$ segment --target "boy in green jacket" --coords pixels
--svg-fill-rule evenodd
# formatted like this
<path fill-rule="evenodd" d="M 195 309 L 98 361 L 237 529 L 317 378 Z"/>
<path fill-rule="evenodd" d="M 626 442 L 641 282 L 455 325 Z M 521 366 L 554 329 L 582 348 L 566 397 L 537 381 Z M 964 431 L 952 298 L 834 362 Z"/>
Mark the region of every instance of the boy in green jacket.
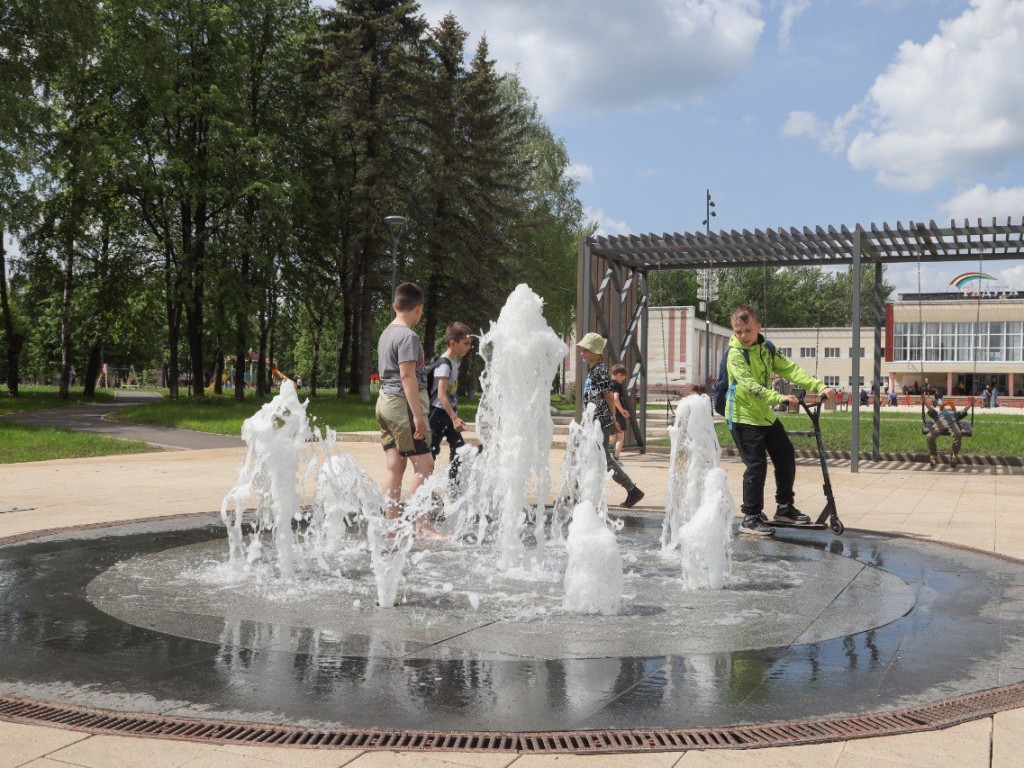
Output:
<path fill-rule="evenodd" d="M 731 313 L 731 325 L 734 335 L 730 341 L 727 366 L 730 387 L 727 395 L 726 410 L 732 435 L 746 468 L 743 481 L 742 522 L 738 531 L 745 534 L 768 536 L 775 534 L 763 513 L 767 458 L 771 458 L 775 473 L 777 509 L 773 521 L 784 525 L 808 525 L 811 519 L 794 507 L 795 452 L 784 427 L 771 407 L 784 402 L 792 406 L 799 405 L 795 395 L 784 396 L 771 387 L 773 373 L 811 392 L 818 392 L 825 399 L 833 395 L 833 390 L 778 353 L 765 342 L 757 312 L 749 306 L 739 305 Z"/>

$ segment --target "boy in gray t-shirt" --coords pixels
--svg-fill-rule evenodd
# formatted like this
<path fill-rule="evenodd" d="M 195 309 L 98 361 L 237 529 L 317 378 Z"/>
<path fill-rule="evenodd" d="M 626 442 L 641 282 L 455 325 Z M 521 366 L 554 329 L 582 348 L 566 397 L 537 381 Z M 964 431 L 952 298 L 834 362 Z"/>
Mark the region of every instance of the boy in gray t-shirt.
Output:
<path fill-rule="evenodd" d="M 403 476 L 408 462 L 413 463 L 414 477 L 409 490 L 411 496 L 433 472 L 434 462 L 430 450 L 430 432 L 426 417 L 429 407 L 423 351 L 419 340 L 413 329 L 422 318 L 424 297 L 422 290 L 415 283 L 402 283 L 396 290 L 393 307 L 397 318 L 382 332 L 378 345 L 378 371 L 381 381 L 381 390 L 376 403 L 375 414 L 381 429 L 381 443 L 386 455 L 387 477 L 383 488 L 388 518 L 398 517 Z M 416 520 L 416 536 L 429 538 L 440 536 L 423 517 Z"/>

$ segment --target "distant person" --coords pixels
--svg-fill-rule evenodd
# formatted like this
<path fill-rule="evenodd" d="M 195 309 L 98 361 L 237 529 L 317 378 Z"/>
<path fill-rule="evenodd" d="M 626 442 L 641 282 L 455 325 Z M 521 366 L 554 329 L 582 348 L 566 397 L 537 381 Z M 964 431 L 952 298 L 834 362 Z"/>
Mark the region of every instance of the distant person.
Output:
<path fill-rule="evenodd" d="M 933 424 L 927 436 L 930 466 L 935 467 L 937 463 L 937 438 L 944 435 L 950 435 L 953 439 L 952 451 L 950 461 L 950 466 L 956 466 L 959 462 L 959 454 L 962 442 L 962 432 L 958 423 L 969 414 L 970 404 L 968 403 L 962 410 L 958 411 L 952 408 L 939 410 L 935 409 L 935 398 L 925 397 L 925 403 L 929 417 L 933 420 Z"/>
<path fill-rule="evenodd" d="M 613 471 L 613 480 L 627 491 L 627 497 L 620 506 L 628 509 L 634 506 L 646 495 L 635 484 L 612 453 L 610 446 L 610 441 L 613 430 L 613 420 L 614 396 L 612 390 L 612 381 L 607 367 L 603 361 L 605 339 L 596 332 L 588 332 L 577 344 L 585 361 L 590 368 L 584 387 L 584 408 L 592 403 L 596 406 L 595 417 L 600 423 L 603 436 L 603 445 L 608 466 Z"/>
<path fill-rule="evenodd" d="M 611 367 L 612 387 L 614 402 L 614 446 L 613 455 L 616 460 L 620 458 L 624 445 L 629 422 L 630 412 L 625 406 L 626 398 L 625 382 L 627 375 L 627 368 L 621 364 L 616 364 Z"/>
<path fill-rule="evenodd" d="M 412 463 L 415 474 L 408 490 L 411 496 L 433 472 L 434 463 L 430 448 L 431 436 L 427 418 L 429 407 L 423 350 L 419 339 L 413 329 L 420 321 L 423 313 L 424 293 L 416 283 L 407 282 L 397 286 L 393 306 L 396 317 L 383 331 L 378 342 L 378 371 L 381 382 L 381 390 L 376 403 L 375 414 L 381 429 L 381 443 L 386 455 L 387 474 L 383 489 L 386 517 L 393 519 L 399 516 L 403 476 L 408 463 Z M 437 538 L 442 537 L 423 516 L 415 522 L 416 537 Z"/>
<path fill-rule="evenodd" d="M 765 483 L 769 456 L 774 467 L 777 507 L 773 521 L 787 525 L 807 525 L 812 521 L 794 506 L 795 452 L 784 427 L 771 407 L 784 402 L 798 408 L 799 402 L 795 395 L 784 396 L 770 388 L 773 372 L 808 391 L 820 393 L 823 399 L 833 396 L 834 391 L 766 344 L 758 313 L 751 306 L 739 305 L 731 313 L 733 336 L 730 340 L 727 367 L 730 385 L 726 403 L 726 412 L 732 436 L 746 468 L 743 480 L 743 518 L 739 533 L 763 536 L 773 535 L 774 531 L 763 514 Z"/>
<path fill-rule="evenodd" d="M 990 403 L 992 408 L 998 408 L 998 398 L 999 396 L 998 387 L 996 384 L 992 384 L 990 392 Z"/>
<path fill-rule="evenodd" d="M 432 380 L 429 394 L 430 398 L 429 425 L 432 437 L 431 454 L 435 461 L 440 452 L 442 440 L 446 440 L 450 448 L 449 478 L 454 482 L 457 478 L 459 463 L 457 449 L 466 444 L 462 434 L 466 425 L 458 414 L 457 387 L 460 361 L 468 352 L 472 343 L 471 328 L 462 322 L 453 322 L 446 329 L 446 350 L 439 359 L 432 364 Z"/>
<path fill-rule="evenodd" d="M 889 403 L 891 407 L 896 407 L 898 403 L 898 395 L 895 390 L 891 390 L 888 395 L 889 399 Z"/>
<path fill-rule="evenodd" d="M 991 395 L 991 390 L 990 386 L 986 386 L 982 394 L 982 407 L 986 409 L 990 407 Z"/>

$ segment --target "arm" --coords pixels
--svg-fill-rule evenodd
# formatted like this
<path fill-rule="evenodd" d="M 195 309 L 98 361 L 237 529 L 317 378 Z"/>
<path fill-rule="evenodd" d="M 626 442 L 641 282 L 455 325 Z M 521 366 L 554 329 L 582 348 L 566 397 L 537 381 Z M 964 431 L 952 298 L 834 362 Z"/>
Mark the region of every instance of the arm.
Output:
<path fill-rule="evenodd" d="M 460 432 L 464 431 L 465 426 L 464 422 L 458 415 L 452 406 L 449 398 L 447 392 L 449 377 L 437 377 L 435 373 L 435 380 L 438 382 L 437 393 L 438 400 L 444 410 L 451 420 L 455 429 Z"/>
<path fill-rule="evenodd" d="M 621 413 L 625 417 L 629 418 L 629 411 L 623 406 L 621 398 L 617 390 L 614 394 L 614 400 L 615 406 L 613 412 Z"/>
<path fill-rule="evenodd" d="M 404 394 L 413 417 L 414 439 L 420 440 L 426 437 L 426 424 L 419 397 L 419 383 L 416 373 L 417 361 L 411 360 L 399 363 L 399 368 Z"/>

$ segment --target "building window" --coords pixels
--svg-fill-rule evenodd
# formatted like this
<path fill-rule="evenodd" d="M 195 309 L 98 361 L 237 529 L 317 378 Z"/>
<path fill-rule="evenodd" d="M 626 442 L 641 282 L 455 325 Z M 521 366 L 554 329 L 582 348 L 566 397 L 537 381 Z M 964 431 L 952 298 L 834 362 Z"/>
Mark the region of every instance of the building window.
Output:
<path fill-rule="evenodd" d="M 777 353 L 782 356 L 786 358 L 792 358 L 792 348 L 784 347 L 777 347 Z"/>
<path fill-rule="evenodd" d="M 826 387 L 839 387 L 840 378 L 839 376 L 824 376 L 823 381 Z"/>
<path fill-rule="evenodd" d="M 856 385 L 859 387 L 863 387 L 864 385 L 864 377 L 860 375 L 859 379 L 859 383 Z M 853 378 L 851 375 L 848 379 L 848 381 L 850 386 L 854 386 L 853 383 Z"/>
<path fill-rule="evenodd" d="M 802 347 L 800 351 L 800 358 L 817 358 L 817 352 L 816 348 L 812 347 Z"/>
<path fill-rule="evenodd" d="M 824 358 L 839 358 L 840 354 L 840 347 L 826 347 L 824 350 Z"/>
<path fill-rule="evenodd" d="M 859 357 L 864 358 L 865 354 L 864 355 L 865 349 L 862 347 L 860 347 L 860 353 Z M 849 355 L 852 359 L 854 355 L 852 346 L 849 349 Z"/>

